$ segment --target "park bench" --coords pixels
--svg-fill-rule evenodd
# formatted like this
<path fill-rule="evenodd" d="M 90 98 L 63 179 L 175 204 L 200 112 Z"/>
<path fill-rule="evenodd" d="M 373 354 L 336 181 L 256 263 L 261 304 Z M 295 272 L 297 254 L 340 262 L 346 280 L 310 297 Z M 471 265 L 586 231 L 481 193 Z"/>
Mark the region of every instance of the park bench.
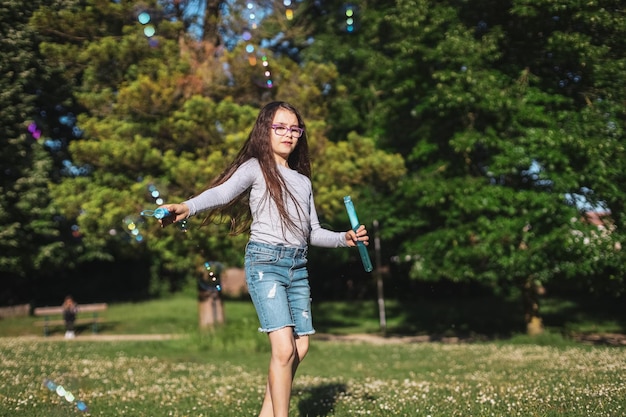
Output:
<path fill-rule="evenodd" d="M 76 325 L 82 325 L 87 324 L 91 325 L 92 331 L 94 334 L 98 332 L 98 324 L 103 322 L 97 313 L 107 310 L 107 303 L 96 303 L 94 304 L 78 304 L 77 309 L 77 317 L 74 323 Z M 34 309 L 34 315 L 40 317 L 44 317 L 44 320 L 35 322 L 35 326 L 43 326 L 44 336 L 48 336 L 50 333 L 50 329 L 55 326 L 64 326 L 65 322 L 63 319 L 63 308 L 60 306 L 51 306 L 47 307 L 39 307 Z"/>

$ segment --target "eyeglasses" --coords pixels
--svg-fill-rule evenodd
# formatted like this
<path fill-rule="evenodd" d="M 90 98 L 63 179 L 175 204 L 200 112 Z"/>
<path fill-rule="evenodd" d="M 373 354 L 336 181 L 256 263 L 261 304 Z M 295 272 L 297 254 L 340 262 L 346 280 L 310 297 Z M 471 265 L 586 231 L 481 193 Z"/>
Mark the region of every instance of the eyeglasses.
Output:
<path fill-rule="evenodd" d="M 288 133 L 286 132 L 291 132 L 291 136 L 295 138 L 299 138 L 303 135 L 304 131 L 305 130 L 299 127 L 292 127 L 290 128 L 283 125 L 276 124 L 272 124 L 271 126 L 277 136 L 284 136 Z"/>

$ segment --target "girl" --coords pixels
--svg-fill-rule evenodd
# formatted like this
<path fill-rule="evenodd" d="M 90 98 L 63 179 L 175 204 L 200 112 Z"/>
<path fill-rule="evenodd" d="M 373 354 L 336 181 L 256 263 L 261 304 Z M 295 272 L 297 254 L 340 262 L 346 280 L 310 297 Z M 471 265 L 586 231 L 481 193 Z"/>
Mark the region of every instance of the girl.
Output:
<path fill-rule="evenodd" d="M 209 217 L 241 208 L 241 201 L 247 200 L 249 207 L 243 205 L 244 210 L 234 214 L 232 226 L 237 230 L 250 226 L 250 237 L 245 254 L 245 268 L 247 285 L 260 322 L 259 330 L 268 334 L 271 347 L 271 354 L 266 391 L 259 417 L 279 417 L 288 416 L 292 382 L 297 368 L 307 353 L 309 346 L 309 336 L 315 332 L 312 325 L 310 303 L 310 292 L 307 267 L 307 244 L 325 247 L 342 247 L 355 246 L 359 240 L 368 245 L 369 238 L 365 227 L 361 225 L 357 231 L 333 232 L 320 226 L 314 203 L 310 178 L 311 172 L 305 124 L 299 112 L 287 102 L 272 102 L 262 108 L 248 138 L 233 163 L 201 194 L 182 203 L 163 205 L 171 214 L 160 221 L 163 226 L 182 220 L 209 209 Z"/>

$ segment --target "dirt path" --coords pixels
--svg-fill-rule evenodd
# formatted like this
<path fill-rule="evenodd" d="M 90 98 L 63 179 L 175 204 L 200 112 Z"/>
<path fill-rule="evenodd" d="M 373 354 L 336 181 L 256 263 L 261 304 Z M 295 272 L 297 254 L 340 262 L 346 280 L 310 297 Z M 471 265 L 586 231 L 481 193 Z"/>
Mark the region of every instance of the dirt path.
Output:
<path fill-rule="evenodd" d="M 20 339 L 39 341 L 68 341 L 66 342 L 80 341 L 155 341 L 179 339 L 185 336 L 184 335 L 172 334 L 95 334 L 80 334 L 72 339 L 67 339 L 61 334 L 57 335 L 47 336 L 21 336 Z"/>
<path fill-rule="evenodd" d="M 416 343 L 428 343 L 433 342 L 450 344 L 465 343 L 476 341 L 476 339 L 469 339 L 458 337 L 440 337 L 427 335 L 411 336 L 390 336 L 384 337 L 379 335 L 363 334 L 337 335 L 319 333 L 312 336 L 314 341 L 334 341 L 358 343 L 367 343 L 380 345 L 389 344 Z M 76 341 L 158 341 L 180 339 L 186 337 L 184 334 L 79 334 L 73 339 L 65 339 L 63 335 L 59 334 L 46 337 L 42 336 L 23 336 L 19 338 L 36 341 L 65 341 L 69 342 Z M 572 339 L 581 343 L 595 345 L 618 346 L 626 347 L 626 334 L 608 333 L 601 334 L 589 334 L 573 335 Z"/>

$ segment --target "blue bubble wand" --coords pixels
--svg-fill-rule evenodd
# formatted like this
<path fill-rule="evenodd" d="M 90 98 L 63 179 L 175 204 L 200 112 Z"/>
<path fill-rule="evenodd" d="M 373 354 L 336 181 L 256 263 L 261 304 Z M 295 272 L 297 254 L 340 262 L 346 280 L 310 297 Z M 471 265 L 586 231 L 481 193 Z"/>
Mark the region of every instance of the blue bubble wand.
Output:
<path fill-rule="evenodd" d="M 171 214 L 166 208 L 160 207 L 154 210 L 144 210 L 140 212 L 140 215 L 150 217 L 154 217 L 157 219 L 162 219 L 169 216 Z"/>
<path fill-rule="evenodd" d="M 351 224 L 352 229 L 356 232 L 360 225 L 353 203 L 350 196 L 344 196 L 344 202 Z M 371 272 L 373 268 L 369 255 L 367 248 L 362 241 L 357 241 L 357 245 L 364 268 L 366 272 Z"/>
<path fill-rule="evenodd" d="M 153 217 L 159 220 L 174 214 L 163 207 L 160 207 L 154 210 L 144 210 L 140 212 L 140 215 L 146 217 Z M 187 220 L 183 219 L 177 223 L 180 230 L 186 233 L 188 229 L 187 226 Z"/>

